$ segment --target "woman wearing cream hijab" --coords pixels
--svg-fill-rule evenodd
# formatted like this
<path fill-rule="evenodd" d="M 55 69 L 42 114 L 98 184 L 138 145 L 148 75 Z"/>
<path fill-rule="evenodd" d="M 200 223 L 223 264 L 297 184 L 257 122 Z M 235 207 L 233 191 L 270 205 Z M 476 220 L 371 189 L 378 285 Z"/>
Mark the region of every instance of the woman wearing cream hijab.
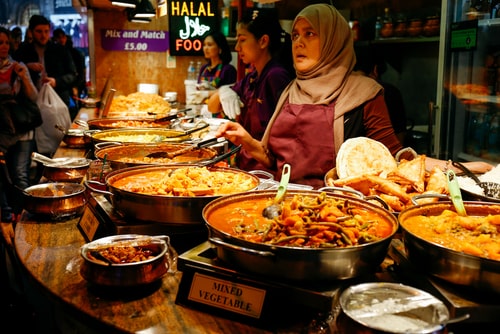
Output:
<path fill-rule="evenodd" d="M 316 187 L 322 186 L 325 173 L 335 166 L 336 153 L 345 139 L 353 137 L 365 136 L 378 140 L 387 146 L 394 155 L 402 147 L 394 133 L 383 97 L 383 89 L 377 82 L 353 71 L 356 60 L 351 33 L 348 23 L 332 5 L 316 4 L 305 7 L 296 17 L 292 26 L 292 49 L 294 64 L 297 76 L 282 94 L 274 114 L 261 141 L 255 140 L 238 125 L 234 123 L 227 123 L 219 128 L 218 136 L 223 136 L 237 145 L 241 144 L 256 158 L 278 174 L 284 163 L 289 163 L 292 167 L 291 181 Z"/>

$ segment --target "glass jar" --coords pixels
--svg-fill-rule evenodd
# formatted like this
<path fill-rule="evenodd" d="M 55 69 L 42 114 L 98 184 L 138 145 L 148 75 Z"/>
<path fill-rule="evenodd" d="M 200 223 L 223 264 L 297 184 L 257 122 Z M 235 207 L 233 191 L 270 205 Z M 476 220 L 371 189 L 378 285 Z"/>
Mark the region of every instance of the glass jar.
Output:
<path fill-rule="evenodd" d="M 409 25 L 407 29 L 407 32 L 408 36 L 415 37 L 421 35 L 423 28 L 423 23 L 421 19 L 413 19 L 415 20 L 411 20 Z"/>

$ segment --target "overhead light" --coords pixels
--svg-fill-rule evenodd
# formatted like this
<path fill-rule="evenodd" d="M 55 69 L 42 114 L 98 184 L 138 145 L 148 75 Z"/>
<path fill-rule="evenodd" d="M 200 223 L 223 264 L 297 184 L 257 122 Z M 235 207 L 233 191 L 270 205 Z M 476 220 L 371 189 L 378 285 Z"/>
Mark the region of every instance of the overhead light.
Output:
<path fill-rule="evenodd" d="M 153 20 L 149 17 L 140 17 L 134 16 L 135 10 L 133 9 L 126 9 L 128 21 L 130 22 L 141 23 L 148 23 L 152 21 Z"/>
<path fill-rule="evenodd" d="M 141 0 L 133 12 L 135 14 L 133 14 L 135 18 L 146 18 L 155 17 L 156 15 L 156 10 L 151 3 L 150 0 Z"/>
<path fill-rule="evenodd" d="M 136 8 L 137 4 L 137 0 L 110 0 L 112 5 L 117 6 L 131 8 Z"/>
<path fill-rule="evenodd" d="M 128 21 L 132 22 L 137 23 L 150 23 L 152 20 L 149 18 L 132 18 Z"/>

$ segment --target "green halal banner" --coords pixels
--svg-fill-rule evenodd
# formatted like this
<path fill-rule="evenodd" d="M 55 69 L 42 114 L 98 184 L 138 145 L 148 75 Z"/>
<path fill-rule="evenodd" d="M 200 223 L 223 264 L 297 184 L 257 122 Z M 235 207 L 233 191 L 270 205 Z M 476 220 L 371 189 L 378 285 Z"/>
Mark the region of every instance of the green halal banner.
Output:
<path fill-rule="evenodd" d="M 182 56 L 191 55 L 203 55 L 203 41 L 204 37 L 214 30 L 218 29 L 219 17 L 217 7 L 218 2 L 215 0 L 207 0 L 203 1 L 199 0 L 183 0 L 179 1 L 168 1 L 169 30 L 170 42 L 170 54 Z"/>

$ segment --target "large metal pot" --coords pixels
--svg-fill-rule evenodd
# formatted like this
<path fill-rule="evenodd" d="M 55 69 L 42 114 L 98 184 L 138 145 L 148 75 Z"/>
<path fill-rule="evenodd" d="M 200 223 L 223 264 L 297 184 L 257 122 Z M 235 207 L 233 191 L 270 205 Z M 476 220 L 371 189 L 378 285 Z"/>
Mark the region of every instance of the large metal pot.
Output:
<path fill-rule="evenodd" d="M 81 247 L 80 253 L 84 261 L 80 269 L 81 275 L 88 281 L 98 285 L 114 287 L 129 287 L 152 283 L 162 278 L 168 271 L 175 272 L 176 268 L 175 266 L 177 254 L 170 244 L 169 236 L 151 236 L 131 234 L 128 235 L 119 235 L 102 238 L 88 243 Z M 103 255 L 111 246 L 115 249 L 122 247 L 131 247 L 139 249 L 146 249 L 152 252 L 153 256 L 148 259 L 135 262 L 115 263 Z"/>
<path fill-rule="evenodd" d="M 172 152 L 181 149 L 191 144 L 171 143 L 149 144 L 112 144 L 110 145 L 100 146 L 103 144 L 98 144 L 94 153 L 96 158 L 102 160 L 106 159 L 113 170 L 143 165 L 158 165 L 196 163 L 214 158 L 217 154 L 217 151 L 211 148 L 197 148 L 175 157 L 171 159 L 163 158 L 146 158 L 146 156 L 157 152 Z"/>
<path fill-rule="evenodd" d="M 169 128 L 171 124 L 171 120 L 161 121 L 157 121 L 154 117 L 148 118 L 126 117 L 118 118 L 99 118 L 90 120 L 86 122 L 90 130 L 107 130 L 111 129 L 134 128 Z"/>
<path fill-rule="evenodd" d="M 85 188 L 82 184 L 59 182 L 61 183 L 45 183 L 32 186 L 25 189 L 24 194 L 25 199 L 24 208 L 30 213 L 41 219 L 58 220 L 65 220 L 80 215 L 83 211 L 86 203 Z"/>
<path fill-rule="evenodd" d="M 160 172 L 166 176 L 176 169 L 184 167 L 199 167 L 199 165 L 186 164 L 184 165 L 150 166 L 143 166 L 126 168 L 114 171 L 107 175 L 105 180 L 108 191 L 99 190 L 92 186 L 93 182 L 87 181 L 86 185 L 93 191 L 110 196 L 113 207 L 121 215 L 126 218 L 143 221 L 170 224 L 193 224 L 198 225 L 203 224 L 202 211 L 205 205 L 221 196 L 170 196 L 150 195 L 138 193 L 121 189 L 115 186 L 115 183 L 124 178 L 132 176 L 138 177 L 142 174 L 150 172 Z M 258 177 L 250 173 L 232 168 L 218 167 L 209 167 L 209 171 L 223 171 L 231 173 L 241 173 L 246 175 L 252 179 L 255 185 L 251 190 L 257 187 L 260 181 Z"/>
<path fill-rule="evenodd" d="M 262 199 L 272 199 L 276 195 L 276 191 L 254 191 L 245 193 L 225 196 L 210 202 L 203 210 L 203 217 L 209 229 L 209 239 L 216 249 L 218 258 L 247 272 L 284 280 L 311 281 L 341 280 L 355 277 L 375 271 L 385 257 L 392 237 L 398 228 L 397 219 L 388 211 L 364 200 L 341 194 L 327 193 L 328 197 L 346 201 L 350 204 L 374 213 L 392 225 L 392 233 L 387 237 L 374 242 L 353 246 L 338 248 L 314 248 L 279 246 L 261 243 L 252 242 L 235 237 L 211 225 L 209 218 L 212 212 L 231 203 L 240 203 Z M 321 191 L 309 190 L 288 190 L 285 199 L 291 199 L 295 194 L 317 196 Z"/>
<path fill-rule="evenodd" d="M 177 142 L 181 142 L 197 137 L 207 130 L 208 124 L 205 123 L 185 131 L 182 130 L 146 128 L 116 129 L 97 131 L 91 134 L 93 144 L 105 142 L 130 143 L 148 143 Z"/>
<path fill-rule="evenodd" d="M 427 204 L 419 205 L 406 209 L 399 214 L 399 220 L 402 230 L 405 247 L 409 260 L 418 268 L 429 274 L 451 283 L 475 289 L 491 292 L 500 293 L 500 261 L 492 260 L 455 251 L 424 239 L 408 231 L 405 227 L 405 221 L 414 216 L 430 216 L 439 215 L 445 210 L 450 210 L 455 211 L 454 205 L 450 202 L 438 202 Z M 471 216 L 485 216 L 491 214 L 497 215 L 500 214 L 500 204 L 489 203 L 485 202 L 466 202 L 464 204 L 467 214 Z"/>

